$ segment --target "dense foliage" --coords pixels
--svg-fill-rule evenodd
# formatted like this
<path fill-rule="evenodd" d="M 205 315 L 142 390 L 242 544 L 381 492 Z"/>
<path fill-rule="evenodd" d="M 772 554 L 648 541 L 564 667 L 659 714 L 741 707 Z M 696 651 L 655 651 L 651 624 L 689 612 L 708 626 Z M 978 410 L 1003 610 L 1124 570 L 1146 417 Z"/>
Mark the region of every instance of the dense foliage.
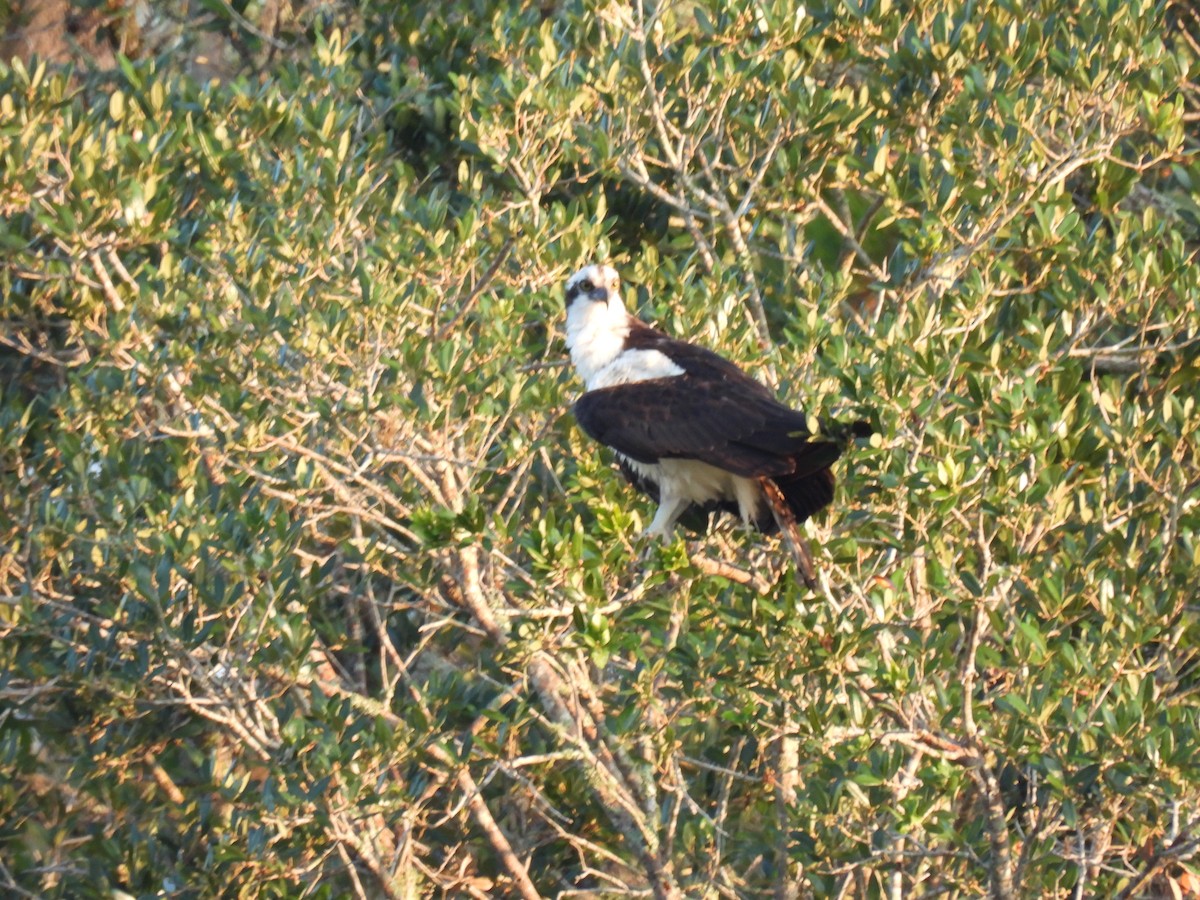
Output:
<path fill-rule="evenodd" d="M 200 84 L 168 54 L 123 61 L 117 70 L 57 72 L 31 62 L 0 69 L 0 776 L 0 890 L 30 896 L 511 896 L 1200 897 L 1199 565 L 1200 299 L 1195 22 L 1186 6 L 1104 0 L 1077 11 L 1057 2 L 705 2 L 380 3 L 320 7 L 280 41 L 241 32 L 260 53 L 241 75 Z M 590 259 L 612 260 L 627 280 L 627 300 L 668 331 L 721 348 L 807 410 L 869 416 L 880 433 L 841 462 L 837 506 L 809 530 L 822 590 L 800 588 L 781 547 L 728 524 L 661 548 L 637 540 L 651 513 L 568 416 L 578 385 L 563 364 L 561 281 Z M 241 30 L 253 9 L 242 6 L 207 26 Z"/>

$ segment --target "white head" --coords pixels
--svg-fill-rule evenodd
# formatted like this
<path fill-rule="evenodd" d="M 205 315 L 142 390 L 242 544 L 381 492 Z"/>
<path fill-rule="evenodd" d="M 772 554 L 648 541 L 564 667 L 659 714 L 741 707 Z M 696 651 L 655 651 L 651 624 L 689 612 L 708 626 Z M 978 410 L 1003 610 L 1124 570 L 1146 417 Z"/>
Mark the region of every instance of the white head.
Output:
<path fill-rule="evenodd" d="M 588 265 L 577 272 L 567 281 L 565 289 L 566 315 L 566 342 L 574 365 L 585 382 L 589 381 L 621 352 L 624 340 L 629 331 L 629 317 L 620 295 L 620 279 L 615 269 L 606 265 Z"/>
<path fill-rule="evenodd" d="M 620 277 L 612 266 L 592 264 L 584 267 L 576 272 L 565 284 L 565 301 L 569 319 L 574 307 L 594 303 L 611 304 L 614 299 L 620 304 Z"/>

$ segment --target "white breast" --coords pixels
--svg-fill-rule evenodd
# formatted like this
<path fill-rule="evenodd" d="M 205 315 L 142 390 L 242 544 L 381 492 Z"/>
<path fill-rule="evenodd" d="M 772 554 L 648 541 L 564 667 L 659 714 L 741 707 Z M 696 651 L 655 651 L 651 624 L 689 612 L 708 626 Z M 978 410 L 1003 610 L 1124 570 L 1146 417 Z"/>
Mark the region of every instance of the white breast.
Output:
<path fill-rule="evenodd" d="M 656 463 L 643 463 L 624 457 L 628 465 L 640 476 L 648 479 L 659 485 L 661 493 L 683 498 L 691 502 L 703 504 L 713 500 L 731 500 L 737 498 L 732 483 L 735 476 L 728 472 L 696 460 L 665 458 Z"/>
<path fill-rule="evenodd" d="M 609 362 L 595 371 L 587 380 L 588 391 L 628 383 L 682 375 L 685 371 L 659 350 L 623 350 Z"/>

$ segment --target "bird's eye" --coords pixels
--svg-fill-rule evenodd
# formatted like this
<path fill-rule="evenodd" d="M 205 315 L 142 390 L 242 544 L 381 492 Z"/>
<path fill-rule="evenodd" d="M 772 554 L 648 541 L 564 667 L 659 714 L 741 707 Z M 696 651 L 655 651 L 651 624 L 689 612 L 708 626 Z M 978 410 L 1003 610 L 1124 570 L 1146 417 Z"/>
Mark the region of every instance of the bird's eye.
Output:
<path fill-rule="evenodd" d="M 579 286 L 581 291 L 584 293 L 589 294 L 593 291 L 594 287 L 591 281 L 586 280 L 581 282 Z"/>

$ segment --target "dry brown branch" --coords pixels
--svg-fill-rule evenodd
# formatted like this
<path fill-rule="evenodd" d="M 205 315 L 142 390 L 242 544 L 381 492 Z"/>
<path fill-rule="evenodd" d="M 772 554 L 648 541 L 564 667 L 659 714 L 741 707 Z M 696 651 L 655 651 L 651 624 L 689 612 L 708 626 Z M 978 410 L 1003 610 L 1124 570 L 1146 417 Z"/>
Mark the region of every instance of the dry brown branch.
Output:
<path fill-rule="evenodd" d="M 438 785 L 453 777 L 461 791 L 472 817 L 495 851 L 514 882 L 520 895 L 527 900 L 532 900 L 540 896 L 529 877 L 528 872 L 514 852 L 510 843 L 497 824 L 465 764 L 456 762 L 444 748 L 433 742 L 426 747 L 426 751 L 437 764 L 441 775 L 426 796 L 431 796 Z M 383 718 L 396 728 L 402 728 L 404 723 L 382 704 L 344 685 L 323 655 L 318 655 L 316 669 L 321 676 L 311 683 L 329 696 L 348 699 L 365 713 Z M 379 853 L 374 844 L 355 847 L 360 855 L 379 861 L 379 865 L 395 856 L 394 849 L 385 855 Z M 391 833 L 380 818 L 380 835 Z"/>
<path fill-rule="evenodd" d="M 26 333 L 19 331 L 14 334 L 0 333 L 0 345 L 5 346 L 22 355 L 41 362 L 66 368 L 77 368 L 91 361 L 91 354 L 86 346 L 81 345 L 56 351 L 35 347 Z"/>
<path fill-rule="evenodd" d="M 702 573 L 708 576 L 725 578 L 736 583 L 752 587 L 758 593 L 764 596 L 770 594 L 773 589 L 773 585 L 759 574 L 736 566 L 728 562 L 708 557 L 698 554 L 689 554 L 689 561 Z"/>
<path fill-rule="evenodd" d="M 530 879 L 526 868 L 513 850 L 510 843 L 496 822 L 479 789 L 465 765 L 456 763 L 444 749 L 434 743 L 428 747 L 431 756 L 448 770 L 456 770 L 455 780 L 467 801 L 468 807 L 476 823 L 496 852 L 509 875 L 513 878 L 517 891 L 524 900 L 537 900 L 541 896 Z"/>
<path fill-rule="evenodd" d="M 724 185 L 734 182 L 717 172 L 714 162 L 703 146 L 706 135 L 712 135 L 718 147 L 722 147 L 724 103 L 705 104 L 702 97 L 693 98 L 689 105 L 693 113 L 682 129 L 670 121 L 650 63 L 650 46 L 658 10 L 648 17 L 643 1 L 639 0 L 636 11 L 636 46 L 643 91 L 648 100 L 648 114 L 671 177 L 678 183 L 678 194 L 673 194 L 657 185 L 649 174 L 646 163 L 649 158 L 639 147 L 626 155 L 619 165 L 622 174 L 641 188 L 682 213 L 685 225 L 704 261 L 706 271 L 713 271 L 716 253 L 700 227 L 702 221 L 717 221 L 738 257 L 748 293 L 746 301 L 762 349 L 774 348 L 761 291 L 755 273 L 757 267 L 743 234 L 743 218 L 751 211 L 754 197 L 781 144 L 784 134 L 782 123 L 775 128 L 765 147 L 757 155 L 757 163 L 749 173 L 742 197 L 733 205 Z M 695 121 L 701 109 L 710 112 L 709 121 L 701 126 Z M 692 173 L 693 164 L 698 164 L 700 172 Z M 702 184 L 698 174 L 707 180 Z"/>
<path fill-rule="evenodd" d="M 965 745 L 972 750 L 966 761 L 969 773 L 979 789 L 984 802 L 986 827 L 992 854 L 988 865 L 992 900 L 1013 900 L 1016 896 L 1013 877 L 1014 871 L 1006 812 L 1002 793 L 989 752 L 984 745 L 974 717 L 975 685 L 977 674 L 977 656 L 988 622 L 986 609 L 983 602 L 978 602 L 960 661 L 959 675 L 962 685 L 962 703 L 961 712 Z M 978 538 L 985 578 L 992 568 L 989 539 L 985 534 L 981 516 Z"/>
<path fill-rule="evenodd" d="M 713 247 L 700 227 L 700 223 L 709 219 L 710 215 L 692 207 L 681 194 L 672 194 L 661 187 L 651 177 L 641 157 L 634 157 L 630 163 L 624 160 L 618 161 L 618 167 L 624 177 L 656 198 L 679 211 L 683 216 L 684 225 L 696 245 L 706 272 L 710 274 L 714 270 L 716 263 Z"/>
<path fill-rule="evenodd" d="M 800 894 L 800 878 L 790 857 L 788 846 L 791 832 L 789 825 L 789 809 L 798 802 L 799 774 L 799 741 L 796 735 L 797 727 L 790 700 L 785 696 L 779 701 L 777 730 L 773 756 L 774 804 L 778 836 L 775 851 L 776 879 L 774 889 L 775 900 L 793 900 Z"/>
<path fill-rule="evenodd" d="M 874 261 L 862 245 L 851 222 L 843 220 L 841 216 L 831 208 L 818 191 L 812 196 L 812 202 L 821 212 L 837 233 L 841 236 L 848 251 L 863 264 L 871 275 L 878 283 L 883 284 L 888 281 L 887 275 Z"/>
<path fill-rule="evenodd" d="M 639 803 L 625 780 L 620 768 L 600 740 L 595 723 L 577 700 L 575 691 L 560 675 L 549 656 L 543 653 L 536 656 L 527 667 L 529 678 L 560 738 L 580 751 L 584 760 L 582 767 L 585 778 L 598 795 L 610 820 L 626 839 L 645 871 L 656 898 L 677 898 L 683 896 L 675 882 L 670 862 L 659 857 L 659 838 L 656 830 L 644 817 Z"/>
<path fill-rule="evenodd" d="M 1154 852 L 1138 873 L 1116 896 L 1115 900 L 1132 900 L 1137 897 L 1144 896 L 1143 892 L 1150 884 L 1153 879 L 1174 863 L 1194 857 L 1200 850 L 1200 837 L 1196 833 L 1196 826 L 1200 823 L 1200 819 L 1194 819 L 1160 849 Z"/>

